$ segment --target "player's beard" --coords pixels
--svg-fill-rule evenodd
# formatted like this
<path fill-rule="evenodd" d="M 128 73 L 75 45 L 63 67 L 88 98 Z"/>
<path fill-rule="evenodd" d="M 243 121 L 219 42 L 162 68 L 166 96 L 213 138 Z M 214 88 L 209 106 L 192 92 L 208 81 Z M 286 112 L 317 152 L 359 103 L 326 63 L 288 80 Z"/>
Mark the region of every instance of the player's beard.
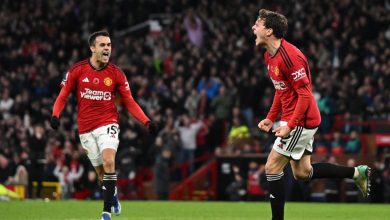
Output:
<path fill-rule="evenodd" d="M 107 57 L 109 58 L 105 58 L 104 60 L 103 55 L 101 52 L 100 54 L 96 54 L 95 57 L 91 58 L 94 59 L 95 59 L 96 63 L 97 66 L 94 68 L 100 69 L 104 68 L 108 63 L 109 59 L 110 56 Z"/>

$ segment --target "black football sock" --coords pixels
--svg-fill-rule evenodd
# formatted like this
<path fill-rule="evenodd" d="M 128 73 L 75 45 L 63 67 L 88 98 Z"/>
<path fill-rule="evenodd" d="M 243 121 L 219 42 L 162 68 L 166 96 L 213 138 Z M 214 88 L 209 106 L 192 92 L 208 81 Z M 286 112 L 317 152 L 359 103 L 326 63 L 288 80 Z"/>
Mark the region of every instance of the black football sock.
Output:
<path fill-rule="evenodd" d="M 102 185 L 103 192 L 104 206 L 103 211 L 111 213 L 111 208 L 113 204 L 113 197 L 115 192 L 115 188 L 117 180 L 117 177 L 115 173 L 105 173 L 103 177 L 103 187 Z"/>
<path fill-rule="evenodd" d="M 315 163 L 317 164 L 312 164 L 312 169 L 308 177 L 308 180 L 312 179 L 325 178 L 353 178 L 354 172 L 355 172 L 355 168 L 353 167 L 349 167 L 337 165 L 329 163 Z"/>
<path fill-rule="evenodd" d="M 285 191 L 284 182 L 283 178 L 284 174 L 283 172 L 279 174 L 268 174 L 266 175 L 269 186 L 270 198 L 272 213 L 272 220 L 283 220 L 284 218 L 284 213 L 285 195 Z"/>

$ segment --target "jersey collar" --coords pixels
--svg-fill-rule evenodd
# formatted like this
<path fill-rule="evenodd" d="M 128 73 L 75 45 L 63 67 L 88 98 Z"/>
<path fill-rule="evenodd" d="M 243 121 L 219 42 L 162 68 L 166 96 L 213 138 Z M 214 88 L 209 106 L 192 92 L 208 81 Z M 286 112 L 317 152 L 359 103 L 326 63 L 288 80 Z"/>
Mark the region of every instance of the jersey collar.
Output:
<path fill-rule="evenodd" d="M 107 63 L 103 68 L 99 69 L 95 68 L 92 64 L 90 60 L 92 58 L 88 58 L 88 63 L 93 70 L 97 71 L 101 71 L 105 69 L 109 64 L 110 62 Z"/>
<path fill-rule="evenodd" d="M 269 56 L 271 59 L 275 57 L 278 53 L 283 44 L 284 40 L 284 38 L 282 38 L 281 41 L 279 48 L 278 48 L 273 56 L 271 56 L 270 52 L 269 54 L 267 50 L 267 52 L 269 55 Z"/>

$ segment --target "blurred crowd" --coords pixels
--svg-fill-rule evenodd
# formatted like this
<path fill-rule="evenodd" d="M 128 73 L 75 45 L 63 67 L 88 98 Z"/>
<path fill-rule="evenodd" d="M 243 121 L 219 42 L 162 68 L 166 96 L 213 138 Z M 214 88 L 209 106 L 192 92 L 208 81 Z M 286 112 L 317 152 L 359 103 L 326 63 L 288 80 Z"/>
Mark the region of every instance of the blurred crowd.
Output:
<path fill-rule="evenodd" d="M 60 81 L 72 64 L 90 55 L 87 40 L 89 33 L 104 29 L 111 33 L 113 45 L 112 62 L 121 67 L 127 76 L 134 97 L 149 116 L 159 124 L 160 131 L 157 137 L 149 137 L 143 129 L 125 110 L 119 106 L 121 134 L 117 160 L 118 176 L 136 182 L 138 169 L 146 167 L 168 171 L 173 164 L 188 163 L 189 174 L 196 168 L 196 160 L 200 155 L 257 153 L 268 152 L 272 139 L 266 134 L 261 134 L 256 128 L 257 124 L 266 114 L 273 99 L 273 86 L 268 77 L 262 58 L 264 50 L 254 47 L 254 36 L 251 29 L 260 8 L 267 8 L 284 13 L 289 20 L 288 40 L 299 47 L 309 60 L 313 79 L 313 91 L 321 112 L 323 122 L 319 130 L 319 135 L 330 135 L 335 115 L 343 115 L 347 120 L 362 121 L 373 119 L 390 120 L 390 0 L 292 1 L 282 0 L 272 1 L 238 0 L 228 1 L 184 0 L 180 1 L 166 0 L 122 1 L 92 0 L 20 1 L 3 0 L 0 6 L 0 102 L 0 183 L 17 181 L 12 177 L 25 167 L 26 177 L 19 183 L 28 185 L 33 180 L 59 180 L 68 196 L 79 189 L 90 189 L 89 195 L 100 197 L 94 173 L 79 143 L 76 120 L 76 99 L 70 96 L 61 117 L 61 127 L 58 132 L 50 129 L 49 120 L 53 103 L 60 90 Z M 326 143 L 326 148 L 341 147 L 344 152 L 355 154 L 360 152 L 360 144 L 355 141 L 358 130 L 344 127 L 339 132 L 347 136 L 341 144 Z M 157 184 L 156 190 L 162 199 L 167 197 L 167 184 L 171 178 L 179 179 L 183 176 L 166 174 L 157 177 L 161 184 Z M 142 28 L 132 32 L 122 31 L 152 18 L 160 23 L 155 28 Z M 244 144 L 236 140 L 249 139 Z"/>

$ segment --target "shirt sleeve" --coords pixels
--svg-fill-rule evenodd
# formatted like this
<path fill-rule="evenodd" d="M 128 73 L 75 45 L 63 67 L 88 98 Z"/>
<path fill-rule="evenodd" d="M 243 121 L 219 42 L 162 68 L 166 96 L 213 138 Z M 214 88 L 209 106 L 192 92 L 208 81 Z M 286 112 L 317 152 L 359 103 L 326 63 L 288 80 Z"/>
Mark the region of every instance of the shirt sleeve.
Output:
<path fill-rule="evenodd" d="M 311 87 L 308 85 L 306 85 L 302 87 L 299 87 L 296 91 L 298 95 L 298 98 L 296 106 L 293 114 L 287 125 L 293 130 L 305 114 L 311 102 Z"/>
<path fill-rule="evenodd" d="M 307 65 L 304 60 L 297 55 L 293 55 L 286 59 L 290 60 L 288 62 L 288 63 L 293 65 L 287 65 L 287 76 L 288 80 L 291 84 L 295 90 L 300 87 L 302 87 L 310 83 L 308 76 L 307 69 Z"/>
<path fill-rule="evenodd" d="M 66 103 L 67 98 L 69 95 L 73 90 L 77 81 L 76 74 L 74 70 L 67 72 L 63 80 L 62 81 L 60 86 L 62 87 L 60 92 L 55 102 L 53 107 L 52 116 L 59 118 L 62 111 Z"/>
<path fill-rule="evenodd" d="M 147 125 L 145 124 L 151 120 L 145 115 L 145 114 L 138 104 L 134 99 L 132 96 L 128 81 L 127 81 L 126 77 L 123 72 L 119 71 L 118 72 L 118 90 L 122 98 L 122 100 L 126 108 L 138 121 L 144 125 Z"/>
<path fill-rule="evenodd" d="M 290 67 L 288 64 L 287 75 L 288 80 L 299 97 L 298 98 L 297 103 L 293 114 L 288 123 L 288 126 L 293 130 L 299 122 L 304 116 L 311 102 L 311 90 L 310 81 L 308 75 L 308 68 L 307 63 L 304 58 L 299 56 L 299 54 L 294 54 L 294 53 L 287 57 L 288 61 L 289 59 Z"/>
<path fill-rule="evenodd" d="M 271 120 L 273 123 L 276 120 L 279 115 L 281 111 L 281 107 L 282 107 L 279 93 L 277 90 L 274 95 L 274 97 L 272 105 L 268 113 L 266 118 Z"/>

